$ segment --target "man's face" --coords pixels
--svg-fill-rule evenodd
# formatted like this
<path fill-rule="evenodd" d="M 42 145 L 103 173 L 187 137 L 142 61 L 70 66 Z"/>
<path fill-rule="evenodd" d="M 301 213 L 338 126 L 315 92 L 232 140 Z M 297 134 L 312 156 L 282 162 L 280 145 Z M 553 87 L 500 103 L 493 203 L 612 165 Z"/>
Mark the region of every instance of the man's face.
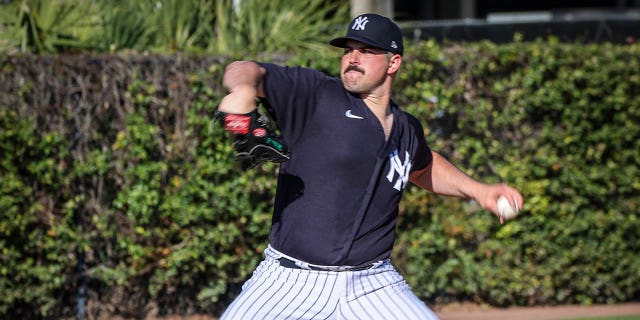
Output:
<path fill-rule="evenodd" d="M 349 91 L 355 93 L 369 93 L 383 84 L 386 78 L 392 56 L 392 54 L 381 49 L 375 48 L 361 42 L 349 40 L 345 46 L 341 64 L 341 79 L 345 88 Z"/>

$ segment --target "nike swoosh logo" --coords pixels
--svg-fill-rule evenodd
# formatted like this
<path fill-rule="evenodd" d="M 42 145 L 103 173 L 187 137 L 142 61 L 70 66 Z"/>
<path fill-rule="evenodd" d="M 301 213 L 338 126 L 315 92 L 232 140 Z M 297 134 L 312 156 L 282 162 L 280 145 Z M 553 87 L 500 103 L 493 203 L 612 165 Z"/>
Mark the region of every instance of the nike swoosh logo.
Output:
<path fill-rule="evenodd" d="M 348 110 L 347 110 L 345 114 L 346 116 L 346 117 L 354 119 L 363 119 L 363 117 L 355 115 L 353 115 L 351 109 L 350 109 Z"/>

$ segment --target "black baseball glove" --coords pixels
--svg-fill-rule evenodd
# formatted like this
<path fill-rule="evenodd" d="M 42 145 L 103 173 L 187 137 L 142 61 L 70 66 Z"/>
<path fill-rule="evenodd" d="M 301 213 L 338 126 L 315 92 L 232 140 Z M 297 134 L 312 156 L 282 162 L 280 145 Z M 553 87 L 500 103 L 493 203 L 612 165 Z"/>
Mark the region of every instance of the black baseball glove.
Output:
<path fill-rule="evenodd" d="M 280 136 L 276 134 L 274 129 L 270 124 L 270 120 L 268 116 L 259 112 L 259 105 L 255 110 L 246 114 L 230 114 L 218 110 L 215 114 L 215 118 L 223 123 L 224 128 L 231 133 L 234 139 L 233 146 L 236 151 L 236 158 L 244 169 L 250 169 L 266 161 L 280 163 L 289 160 L 289 153 L 286 145 Z"/>

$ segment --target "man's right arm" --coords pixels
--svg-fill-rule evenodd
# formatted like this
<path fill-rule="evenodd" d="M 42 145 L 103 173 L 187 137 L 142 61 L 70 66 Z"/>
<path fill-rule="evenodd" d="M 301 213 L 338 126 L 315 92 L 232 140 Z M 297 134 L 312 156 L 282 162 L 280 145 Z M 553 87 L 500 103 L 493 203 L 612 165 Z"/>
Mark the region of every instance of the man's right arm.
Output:
<path fill-rule="evenodd" d="M 256 97 L 265 97 L 264 93 L 263 82 L 266 71 L 263 67 L 252 61 L 235 61 L 227 66 L 223 78 L 223 85 L 229 92 L 221 101 L 218 107 L 219 111 L 232 114 L 246 114 L 252 111 L 256 108 Z"/>
<path fill-rule="evenodd" d="M 497 199 L 502 195 L 510 199 L 514 199 L 512 205 L 522 209 L 523 205 L 523 198 L 518 190 L 503 183 L 493 184 L 486 184 L 475 179 L 463 172 L 438 153 L 432 150 L 432 161 L 427 167 L 421 170 L 413 172 L 410 177 L 410 181 L 424 189 L 440 195 L 456 197 L 475 200 L 482 207 L 492 212 L 497 216 L 500 217 L 497 207 Z M 500 218 L 502 223 L 504 222 L 503 218 Z"/>

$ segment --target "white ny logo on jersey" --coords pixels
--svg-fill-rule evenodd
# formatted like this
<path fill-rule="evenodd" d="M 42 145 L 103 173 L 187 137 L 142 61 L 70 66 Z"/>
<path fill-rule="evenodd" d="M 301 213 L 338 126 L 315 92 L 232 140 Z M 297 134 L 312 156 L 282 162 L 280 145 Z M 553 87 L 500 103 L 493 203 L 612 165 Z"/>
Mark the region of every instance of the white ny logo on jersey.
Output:
<path fill-rule="evenodd" d="M 359 16 L 361 17 L 356 18 L 352 27 L 353 30 L 365 30 L 365 25 L 369 22 L 367 18 L 368 17 Z"/>
<path fill-rule="evenodd" d="M 390 167 L 389 172 L 386 177 L 388 181 L 393 183 L 393 180 L 395 176 L 395 173 L 398 173 L 398 177 L 394 185 L 394 189 L 400 191 L 405 188 L 409 180 L 410 170 L 412 166 L 409 153 L 405 150 L 405 157 L 404 164 L 400 158 L 399 159 L 397 148 L 394 152 L 389 155 L 390 161 Z"/>

